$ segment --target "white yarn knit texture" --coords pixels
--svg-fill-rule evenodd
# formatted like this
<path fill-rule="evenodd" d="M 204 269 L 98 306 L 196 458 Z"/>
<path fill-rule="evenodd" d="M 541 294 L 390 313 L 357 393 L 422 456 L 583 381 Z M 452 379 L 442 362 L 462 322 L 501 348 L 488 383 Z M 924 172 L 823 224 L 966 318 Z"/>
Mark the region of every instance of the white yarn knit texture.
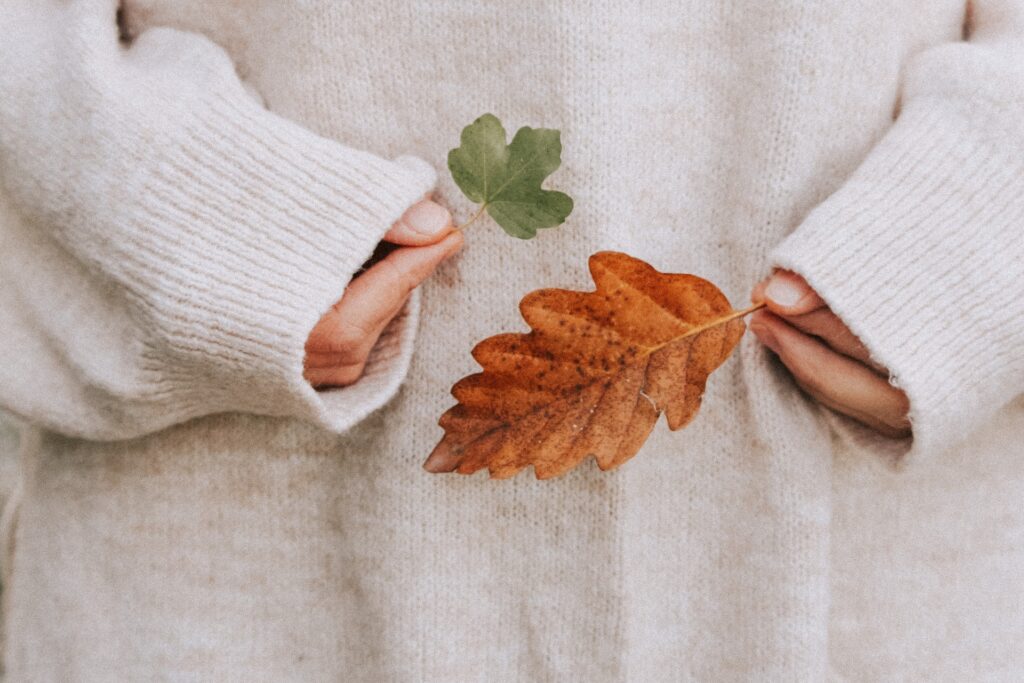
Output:
<path fill-rule="evenodd" d="M 699 3 L 536 0 L 524 3 L 399 0 L 377 3 L 124 0 L 126 40 L 119 41 L 115 0 L 4 0 L 0 15 L 0 405 L 26 422 L 18 481 L 4 517 L 4 660 L 10 681 L 194 680 L 345 681 L 1012 680 L 1023 669 L 1024 481 L 1024 48 L 1024 1 L 954 0 Z M 521 328 L 516 302 L 539 287 L 587 288 L 586 256 L 601 249 L 623 250 L 665 271 L 695 273 L 718 284 L 738 308 L 773 265 L 801 272 L 910 396 L 913 440 L 889 442 L 811 402 L 751 335 L 711 381 L 698 420 L 678 434 L 660 424 L 635 460 L 608 474 L 589 463 L 554 481 L 427 475 L 419 466 L 436 441 L 451 382 L 477 369 L 468 352 L 483 336 Z M 448 178 L 444 160 L 463 126 L 489 110 L 508 125 L 560 128 L 564 164 L 550 182 L 576 198 L 568 224 L 521 243 L 485 220 L 470 227 L 464 252 L 440 269 L 382 336 L 364 377 L 349 388 L 315 393 L 302 378 L 303 341 L 394 221 L 430 189 L 462 220 L 474 210 Z"/>

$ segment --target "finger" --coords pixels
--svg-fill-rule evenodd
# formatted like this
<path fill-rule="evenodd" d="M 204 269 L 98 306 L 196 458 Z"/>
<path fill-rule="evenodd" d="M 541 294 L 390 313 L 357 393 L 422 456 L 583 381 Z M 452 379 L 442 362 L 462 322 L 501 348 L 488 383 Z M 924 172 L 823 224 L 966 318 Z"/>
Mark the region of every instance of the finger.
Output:
<path fill-rule="evenodd" d="M 804 314 L 825 306 L 824 302 L 802 277 L 789 271 L 777 270 L 765 280 L 755 286 L 751 298 L 754 303 L 766 302 L 768 309 L 777 314 L 787 316 Z"/>
<path fill-rule="evenodd" d="M 424 246 L 399 248 L 389 254 L 381 261 L 369 269 L 359 280 L 352 283 L 342 300 L 335 306 L 336 310 L 342 311 L 350 318 L 371 326 L 385 322 L 394 315 L 388 315 L 389 310 L 397 312 L 411 292 L 432 274 L 440 263 L 458 251 L 463 243 L 463 234 L 457 232 L 449 234 L 438 243 Z"/>
<path fill-rule="evenodd" d="M 304 378 L 316 389 L 347 386 L 356 382 L 362 376 L 371 351 L 385 327 L 386 323 L 378 328 L 370 331 L 341 351 L 323 351 L 307 349 L 304 362 Z"/>
<path fill-rule="evenodd" d="M 304 366 L 309 370 L 338 370 L 350 366 L 362 366 L 380 335 L 394 316 L 398 314 L 409 297 L 392 310 L 395 312 L 373 328 L 365 330 L 357 326 L 339 334 L 338 329 L 333 324 L 337 316 L 334 309 L 321 319 L 321 324 L 330 328 L 317 332 L 317 341 L 308 343 L 306 349 Z M 351 339 L 347 340 L 342 337 L 346 334 L 351 334 Z"/>
<path fill-rule="evenodd" d="M 437 243 L 454 229 L 450 212 L 443 206 L 429 199 L 423 199 L 410 207 L 385 235 L 384 241 L 405 246 L 419 246 Z"/>
<path fill-rule="evenodd" d="M 366 363 L 356 363 L 342 366 L 326 368 L 307 368 L 304 372 L 304 378 L 316 389 L 347 386 L 356 382 L 361 377 Z"/>
<path fill-rule="evenodd" d="M 805 302 L 800 302 L 800 307 L 811 307 L 810 311 L 800 314 L 786 313 L 779 301 L 778 288 L 788 287 L 791 283 L 790 276 L 794 275 L 786 271 L 778 271 L 757 284 L 752 292 L 751 299 L 754 303 L 767 302 L 769 310 L 779 315 L 792 325 L 805 332 L 819 337 L 834 350 L 864 363 L 883 375 L 887 375 L 887 370 L 872 359 L 868 350 L 858 337 L 852 333 L 846 325 L 816 294 Z M 795 276 L 797 280 L 795 284 L 796 290 L 791 296 L 802 297 L 807 293 L 802 290 L 808 285 L 801 277 Z M 766 292 L 770 283 L 779 279 L 776 275 L 780 276 L 782 284 L 777 286 L 773 299 L 769 299 Z"/>
<path fill-rule="evenodd" d="M 427 246 L 399 248 L 351 282 L 341 300 L 325 314 L 312 333 L 307 344 L 307 353 L 339 352 L 348 353 L 353 349 L 368 352 L 385 325 L 399 312 L 411 291 L 430 275 L 443 260 L 458 251 L 464 241 L 460 232 L 450 234 L 439 243 Z"/>
<path fill-rule="evenodd" d="M 790 316 L 781 316 L 789 324 L 804 332 L 818 337 L 834 350 L 867 365 L 880 374 L 887 375 L 887 370 L 872 359 L 869 351 L 856 335 L 851 332 L 844 322 L 826 306 L 802 315 Z"/>
<path fill-rule="evenodd" d="M 776 353 L 801 387 L 814 398 L 829 407 L 869 426 L 879 432 L 894 437 L 906 436 L 911 432 L 907 416 L 909 405 L 906 395 L 866 366 L 834 351 L 820 341 L 798 330 L 779 317 L 764 311 L 760 311 L 751 318 L 750 328 L 766 346 Z"/>

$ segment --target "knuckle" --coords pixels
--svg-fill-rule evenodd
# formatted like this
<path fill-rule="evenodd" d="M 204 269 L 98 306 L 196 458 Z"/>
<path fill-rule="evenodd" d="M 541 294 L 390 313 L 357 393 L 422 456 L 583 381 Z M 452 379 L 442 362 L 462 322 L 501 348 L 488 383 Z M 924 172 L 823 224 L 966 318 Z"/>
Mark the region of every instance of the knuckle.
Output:
<path fill-rule="evenodd" d="M 368 332 L 358 325 L 351 322 L 344 322 L 337 331 L 332 340 L 332 346 L 335 351 L 354 355 L 358 355 L 359 350 L 363 347 L 368 336 Z"/>

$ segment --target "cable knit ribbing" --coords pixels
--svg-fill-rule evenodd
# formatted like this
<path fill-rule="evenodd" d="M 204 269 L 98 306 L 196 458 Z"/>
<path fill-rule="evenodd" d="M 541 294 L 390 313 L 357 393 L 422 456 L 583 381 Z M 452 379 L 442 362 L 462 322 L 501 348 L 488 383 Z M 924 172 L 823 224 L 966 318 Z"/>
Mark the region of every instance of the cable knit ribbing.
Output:
<path fill-rule="evenodd" d="M 226 409 L 302 417 L 342 431 L 393 395 L 411 356 L 410 314 L 403 314 L 385 332 L 373 356 L 357 401 L 337 404 L 345 389 L 328 392 L 336 409 L 328 410 L 321 393 L 314 393 L 302 376 L 303 344 L 321 313 L 340 298 L 348 279 L 370 255 L 388 227 L 436 182 L 433 169 L 412 156 L 392 162 L 329 142 L 238 99 L 216 98 L 209 112 L 184 134 L 187 140 L 142 181 L 135 221 L 134 239 L 120 246 L 124 259 L 137 259 L 141 267 L 131 285 L 162 334 L 147 346 L 143 362 L 157 380 L 152 388 L 165 388 L 198 415 L 219 403 Z M 204 373 L 210 373 L 212 364 L 221 381 L 213 388 Z M 408 312 L 414 315 L 418 302 L 412 299 Z"/>

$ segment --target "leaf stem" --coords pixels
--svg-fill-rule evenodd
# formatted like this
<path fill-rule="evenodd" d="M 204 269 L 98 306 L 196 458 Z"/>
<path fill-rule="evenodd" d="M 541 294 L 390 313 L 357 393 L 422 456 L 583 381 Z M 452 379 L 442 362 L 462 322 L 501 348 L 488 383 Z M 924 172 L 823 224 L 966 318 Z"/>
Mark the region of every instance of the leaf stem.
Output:
<path fill-rule="evenodd" d="M 481 204 L 479 209 L 464 223 L 456 227 L 457 230 L 464 230 L 481 216 L 482 216 L 486 209 L 488 205 L 485 201 L 485 203 Z"/>
<path fill-rule="evenodd" d="M 650 355 L 669 345 L 689 337 L 697 335 L 707 330 L 748 315 L 766 306 L 766 302 L 761 302 L 742 309 L 733 311 L 721 317 L 712 320 L 691 329 L 680 335 L 666 341 L 653 347 L 647 347 L 645 355 Z"/>
<path fill-rule="evenodd" d="M 737 318 L 741 318 L 766 306 L 766 302 L 761 302 L 750 306 L 744 309 L 734 311 L 726 315 L 689 330 L 684 336 L 689 336 L 697 334 L 711 328 L 728 322 Z"/>

